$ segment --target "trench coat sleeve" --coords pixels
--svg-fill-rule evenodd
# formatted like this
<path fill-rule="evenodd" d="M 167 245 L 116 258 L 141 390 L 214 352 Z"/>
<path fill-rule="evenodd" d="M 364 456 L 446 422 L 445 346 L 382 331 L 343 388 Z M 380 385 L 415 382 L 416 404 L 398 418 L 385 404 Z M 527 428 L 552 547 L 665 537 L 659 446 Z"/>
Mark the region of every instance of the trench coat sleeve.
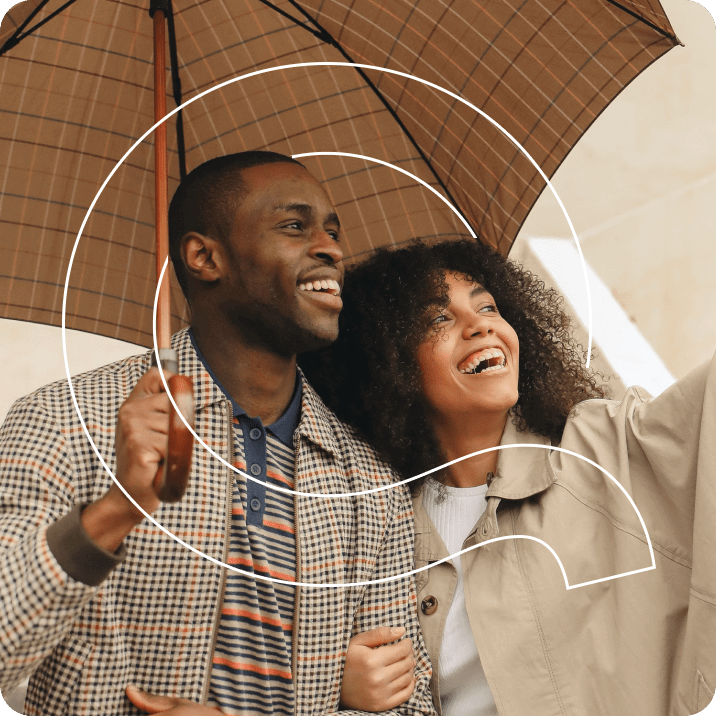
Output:
<path fill-rule="evenodd" d="M 72 511 L 75 501 L 73 482 L 73 458 L 65 435 L 41 402 L 29 396 L 14 405 L 0 431 L 0 691 L 9 690 L 31 674 L 63 637 L 84 605 L 98 589 L 76 580 L 66 573 L 48 545 L 47 532 L 49 527 Z"/>
<path fill-rule="evenodd" d="M 648 497 L 660 500 L 660 511 L 652 510 L 650 530 L 663 556 L 691 567 L 691 580 L 683 648 L 678 668 L 678 680 L 684 687 L 678 691 L 678 712 L 691 713 L 691 703 L 702 709 L 711 701 L 716 683 L 716 354 L 712 360 L 696 369 L 655 398 L 641 404 L 635 409 L 631 426 L 656 480 Z M 649 510 L 651 503 L 647 500 L 643 502 Z"/>
<path fill-rule="evenodd" d="M 396 580 L 367 586 L 361 605 L 357 611 L 353 627 L 353 635 L 381 626 L 406 626 L 405 638 L 411 639 L 416 662 L 415 670 L 416 686 L 410 699 L 393 710 L 381 713 L 387 715 L 400 716 L 437 715 L 431 699 L 430 683 L 432 672 L 428 654 L 420 630 L 417 609 L 417 595 L 413 575 Z M 414 533 L 412 503 L 405 485 L 390 490 L 392 503 L 388 518 L 388 525 L 382 547 L 377 559 L 372 579 L 376 580 L 410 572 L 414 567 L 413 551 Z M 340 716 L 360 716 L 366 712 L 352 710 L 340 711 Z M 376 613 L 382 614 L 382 621 L 376 621 Z"/>

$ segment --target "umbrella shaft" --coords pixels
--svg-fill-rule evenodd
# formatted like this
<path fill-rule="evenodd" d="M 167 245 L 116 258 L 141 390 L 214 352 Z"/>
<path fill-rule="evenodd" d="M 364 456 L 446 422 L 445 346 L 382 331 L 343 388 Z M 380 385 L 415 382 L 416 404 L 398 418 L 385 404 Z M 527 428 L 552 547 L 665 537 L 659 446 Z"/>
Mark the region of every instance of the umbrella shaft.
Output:
<path fill-rule="evenodd" d="M 155 214 L 156 236 L 156 273 L 158 282 L 163 265 L 168 255 L 168 200 L 167 177 L 167 144 L 166 121 L 155 130 Z M 158 10 L 153 14 L 154 34 L 154 114 L 155 122 L 160 121 L 166 114 L 165 25 L 164 11 Z M 157 309 L 157 334 L 159 347 L 170 347 L 171 334 L 170 317 L 170 292 L 169 275 L 167 271 L 159 293 Z"/>

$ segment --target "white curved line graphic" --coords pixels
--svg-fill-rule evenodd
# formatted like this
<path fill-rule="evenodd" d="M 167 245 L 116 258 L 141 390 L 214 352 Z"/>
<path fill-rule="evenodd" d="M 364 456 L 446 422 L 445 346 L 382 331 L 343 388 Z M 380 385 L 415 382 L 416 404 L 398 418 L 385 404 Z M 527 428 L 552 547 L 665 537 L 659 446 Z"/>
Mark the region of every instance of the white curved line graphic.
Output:
<path fill-rule="evenodd" d="M 83 232 L 90 215 L 106 186 L 127 158 L 141 142 L 159 126 L 181 109 L 206 95 L 223 87 L 247 78 L 279 70 L 302 67 L 323 66 L 335 66 L 356 67 L 386 72 L 418 81 L 454 98 L 469 107 L 489 121 L 511 140 L 535 167 L 550 188 L 558 202 L 567 220 L 578 250 L 586 284 L 588 303 L 588 324 L 589 335 L 586 366 L 589 366 L 592 341 L 592 321 L 591 298 L 586 268 L 577 236 L 566 210 L 550 181 L 536 162 L 511 134 L 481 110 L 456 94 L 426 80 L 395 70 L 357 63 L 327 62 L 312 62 L 283 65 L 256 71 L 226 81 L 206 90 L 173 109 L 141 135 L 116 164 L 105 179 L 86 212 L 73 247 L 66 275 L 62 306 L 62 340 L 64 364 L 73 403 L 87 439 L 104 468 L 114 481 L 118 483 L 99 452 L 87 428 L 78 404 L 69 368 L 66 345 L 66 307 L 70 276 L 77 249 Z M 375 490 L 356 493 L 342 493 L 342 497 L 352 494 L 365 494 L 387 488 L 376 488 Z M 199 442 L 224 464 L 229 464 L 210 450 L 203 442 Z M 166 261 L 162 271 L 162 277 L 166 266 Z M 156 334 L 154 340 L 156 350 Z M 192 429 L 194 436 L 198 438 Z"/>
<path fill-rule="evenodd" d="M 477 239 L 477 237 L 469 223 L 449 200 L 426 182 L 406 170 L 388 162 L 369 156 L 351 153 L 341 152 L 310 152 L 291 155 L 294 159 L 312 156 L 342 156 L 361 159 L 374 162 L 391 168 L 411 178 L 432 192 L 451 209 L 466 227 L 472 238 Z"/>
<path fill-rule="evenodd" d="M 119 483 L 107 465 L 92 439 L 80 410 L 69 369 L 66 344 L 66 311 L 71 271 L 82 234 L 96 203 L 111 179 L 130 154 L 158 127 L 177 112 L 208 94 L 223 87 L 245 79 L 274 71 L 313 66 L 354 67 L 388 73 L 417 81 L 455 99 L 482 116 L 505 135 L 528 159 L 549 187 L 563 212 L 573 235 L 582 264 L 587 293 L 588 309 L 588 344 L 586 365 L 589 366 L 592 341 L 592 316 L 591 295 L 582 251 L 571 220 L 561 200 L 549 179 L 538 164 L 511 134 L 479 108 L 458 95 L 431 82 L 400 71 L 359 63 L 329 62 L 311 62 L 282 65 L 255 71 L 223 82 L 196 95 L 172 110 L 140 136 L 114 166 L 100 187 L 87 210 L 80 227 L 72 250 L 67 270 L 62 303 L 62 341 L 65 370 L 73 403 L 86 437 L 105 470 L 128 498 L 139 507 Z M 283 581 L 247 572 L 223 563 L 208 556 L 176 537 L 139 508 L 149 520 L 176 541 L 197 554 L 225 568 L 268 581 Z M 355 493 L 344 493 L 337 495 L 323 495 L 315 493 L 295 493 L 314 497 L 346 497 L 370 493 L 392 488 L 431 473 L 453 463 L 472 456 L 468 455 L 422 474 L 391 485 Z M 344 587 L 371 584 L 400 578 L 421 570 L 416 570 L 393 577 L 366 582 L 324 585 L 290 582 L 285 583 L 309 587 Z M 535 447 L 526 445 L 504 446 L 489 449 L 503 449 L 507 447 Z M 287 491 L 276 486 L 277 491 Z M 177 408 L 170 395 L 171 403 Z M 255 478 L 246 475 L 250 480 Z M 643 521 L 637 511 L 643 526 Z M 605 471 L 595 464 L 600 470 Z"/>
<path fill-rule="evenodd" d="M 655 559 L 651 539 L 642 516 L 632 498 L 621 484 L 608 471 L 592 460 L 573 451 L 564 448 L 532 443 L 524 443 L 498 446 L 474 452 L 407 479 L 386 486 L 358 492 L 333 494 L 313 493 L 305 493 L 267 484 L 229 464 L 200 439 L 184 418 L 168 388 L 161 365 L 159 363 L 160 375 L 169 399 L 185 425 L 202 445 L 215 457 L 235 472 L 248 479 L 280 492 L 315 498 L 343 498 L 379 492 L 405 484 L 472 457 L 501 449 L 528 448 L 537 448 L 558 451 L 585 461 L 599 470 L 614 482 L 626 497 L 637 515 L 647 541 L 651 562 L 650 567 L 589 581 L 570 586 L 563 564 L 554 549 L 548 544 L 539 538 L 523 535 L 512 535 L 494 538 L 455 553 L 424 567 L 386 578 L 362 582 L 318 584 L 288 581 L 260 575 L 226 564 L 207 555 L 186 543 L 167 530 L 142 509 L 116 480 L 120 488 L 132 503 L 153 523 L 168 535 L 190 550 L 214 563 L 236 572 L 264 581 L 269 581 L 305 587 L 328 587 L 332 588 L 362 586 L 392 581 L 415 574 L 482 546 L 509 539 L 525 539 L 537 542 L 546 547 L 556 559 L 562 573 L 567 590 L 574 589 L 655 569 Z M 159 287 L 168 264 L 167 258 L 162 270 L 155 299 L 153 320 L 155 353 L 158 362 L 159 358 L 156 336 L 156 311 Z M 105 464 L 108 473 L 115 479 Z"/>
<path fill-rule="evenodd" d="M 474 545 L 442 559 L 434 562 L 427 566 L 414 570 L 410 574 L 416 573 L 425 570 L 483 546 L 502 541 L 516 539 L 523 539 L 536 542 L 547 548 L 553 556 L 557 562 L 564 579 L 566 591 L 594 584 L 612 580 L 656 569 L 653 552 L 651 552 L 652 565 L 648 567 L 617 574 L 606 577 L 588 581 L 573 585 L 569 584 L 565 569 L 559 557 L 556 552 L 549 544 L 538 538 L 525 535 L 509 535 L 507 536 L 494 538 L 476 545 Z M 651 543 L 649 539 L 649 547 L 651 551 Z"/>

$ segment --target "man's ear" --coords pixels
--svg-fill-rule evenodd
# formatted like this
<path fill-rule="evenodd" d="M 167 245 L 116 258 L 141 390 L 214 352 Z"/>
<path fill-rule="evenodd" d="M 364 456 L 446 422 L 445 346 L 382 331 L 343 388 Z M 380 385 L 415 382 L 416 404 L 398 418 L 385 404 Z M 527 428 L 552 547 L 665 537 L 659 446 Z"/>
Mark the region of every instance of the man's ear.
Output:
<path fill-rule="evenodd" d="M 219 279 L 223 265 L 223 253 L 221 244 L 217 240 L 195 232 L 189 232 L 181 238 L 181 255 L 187 274 L 194 279 L 203 283 L 211 283 Z"/>

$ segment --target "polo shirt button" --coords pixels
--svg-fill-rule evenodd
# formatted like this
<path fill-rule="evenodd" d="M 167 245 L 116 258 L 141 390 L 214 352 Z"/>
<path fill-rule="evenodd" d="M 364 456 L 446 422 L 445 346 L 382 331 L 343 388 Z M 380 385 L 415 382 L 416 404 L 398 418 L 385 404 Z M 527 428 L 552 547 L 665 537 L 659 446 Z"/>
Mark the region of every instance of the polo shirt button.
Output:
<path fill-rule="evenodd" d="M 261 503 L 259 499 L 257 498 L 253 498 L 250 503 L 250 506 L 253 511 L 259 511 L 261 508 Z"/>
<path fill-rule="evenodd" d="M 252 475 L 257 476 L 261 474 L 261 468 L 259 464 L 253 463 L 250 468 L 250 473 L 251 471 Z"/>
<path fill-rule="evenodd" d="M 257 428 L 252 428 L 249 434 L 251 439 L 256 440 L 258 440 L 261 436 L 262 435 L 261 430 Z"/>
<path fill-rule="evenodd" d="M 428 596 L 422 600 L 421 607 L 422 612 L 427 615 L 432 615 L 437 610 L 438 604 L 438 599 L 433 596 Z"/>

